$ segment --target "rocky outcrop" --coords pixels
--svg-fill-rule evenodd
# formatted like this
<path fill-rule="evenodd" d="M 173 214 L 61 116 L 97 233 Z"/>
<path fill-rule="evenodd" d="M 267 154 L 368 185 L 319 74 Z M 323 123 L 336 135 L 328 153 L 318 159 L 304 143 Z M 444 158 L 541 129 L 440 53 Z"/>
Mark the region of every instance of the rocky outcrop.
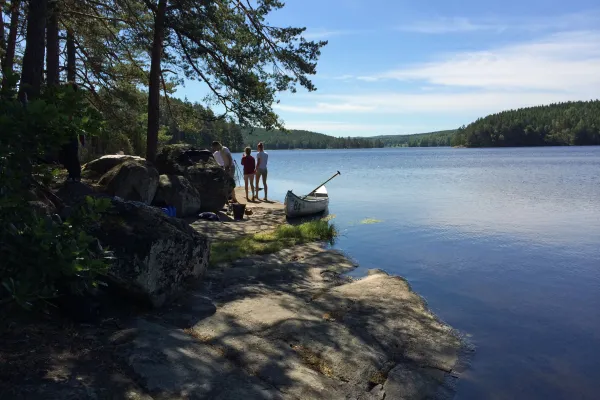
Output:
<path fill-rule="evenodd" d="M 177 175 L 185 177 L 199 193 L 201 201 L 201 211 L 210 211 L 215 212 L 221 210 L 227 201 L 229 195 L 236 185 L 234 181 L 215 160 L 210 151 L 198 149 L 190 145 L 181 144 L 164 146 L 161 151 L 157 156 L 155 164 L 160 174 L 171 175 Z"/>
<path fill-rule="evenodd" d="M 116 154 L 114 155 L 107 155 L 103 156 L 98 159 L 89 162 L 82 167 L 82 175 L 92 178 L 98 178 L 102 176 L 115 167 L 127 161 L 132 160 L 142 162 L 146 161 L 142 157 L 129 155 L 122 155 Z"/>
<path fill-rule="evenodd" d="M 209 258 L 209 240 L 181 220 L 167 217 L 160 209 L 147 206 L 142 203 L 113 200 L 113 207 L 102 219 L 93 232 L 103 245 L 114 253 L 114 260 L 109 273 L 109 281 L 126 293 L 155 306 L 160 306 L 178 294 L 189 279 L 200 277 L 206 269 Z"/>
<path fill-rule="evenodd" d="M 210 268 L 204 279 L 205 291 L 193 293 L 197 296 L 181 309 L 164 310 L 169 319 L 160 318 L 167 324 L 159 325 L 147 320 L 138 320 L 132 326 L 137 332 L 119 346 L 118 353 L 140 382 L 147 382 L 147 390 L 176 395 L 183 386 L 191 398 L 204 399 L 225 398 L 282 399 L 362 399 L 366 400 L 399 399 L 452 398 L 454 374 L 462 344 L 453 330 L 436 319 L 419 296 L 412 291 L 405 280 L 374 269 L 364 278 L 356 281 L 342 276 L 356 265 L 339 252 L 323 249 L 317 244 L 308 244 L 274 254 L 236 261 L 224 268 Z M 214 302 L 213 307 L 204 295 Z"/>
<path fill-rule="evenodd" d="M 144 161 L 134 160 L 129 160 L 118 165 L 102 176 L 98 183 L 102 187 L 104 192 L 112 196 L 117 196 L 126 200 L 136 201 L 140 201 L 146 204 L 150 204 L 154 198 L 158 186 L 159 178 L 158 171 L 150 164 Z"/>
<path fill-rule="evenodd" d="M 205 163 L 214 158 L 212 154 L 209 150 L 204 150 L 198 149 L 193 146 L 185 144 L 175 144 L 162 147 L 156 158 L 155 165 L 161 174 L 167 174 L 184 175 L 187 168 L 194 165 L 199 162 Z"/>
<path fill-rule="evenodd" d="M 195 215 L 201 210 L 201 198 L 199 193 L 189 181 L 185 177 L 177 175 L 160 175 L 158 187 L 154 199 L 153 204 L 160 207 L 169 206 L 175 206 L 177 213 L 177 217 L 186 217 Z"/>

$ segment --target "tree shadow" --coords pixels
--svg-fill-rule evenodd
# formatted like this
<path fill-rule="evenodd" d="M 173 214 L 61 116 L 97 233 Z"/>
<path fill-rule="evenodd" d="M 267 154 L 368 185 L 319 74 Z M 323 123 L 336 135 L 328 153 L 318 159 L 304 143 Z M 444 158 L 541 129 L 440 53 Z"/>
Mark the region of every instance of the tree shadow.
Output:
<path fill-rule="evenodd" d="M 193 317 L 180 320 L 177 327 L 193 337 L 202 348 L 215 350 L 225 358 L 220 363 L 235 366 L 235 371 L 260 380 L 264 388 L 257 392 L 244 387 L 253 396 L 264 396 L 265 385 L 286 398 L 334 398 L 351 395 L 355 398 L 377 398 L 370 391 L 381 390 L 391 373 L 401 385 L 411 386 L 417 381 L 418 390 L 428 398 L 442 397 L 452 393 L 453 367 L 459 343 L 455 334 L 428 312 L 425 303 L 416 295 L 371 298 L 360 291 L 345 290 L 350 286 L 338 286 L 349 281 L 340 274 L 353 268 L 348 261 L 342 266 L 343 255 L 330 251 L 317 253 L 306 250 L 306 254 L 275 254 L 252 260 L 239 260 L 226 268 L 209 270 L 201 287 L 196 289 L 209 309 L 204 315 L 182 312 Z M 384 282 L 391 282 L 409 294 L 405 280 L 386 276 Z M 181 311 L 169 311 L 160 323 L 173 324 L 172 313 Z M 152 345 L 164 352 L 172 351 L 168 346 Z M 211 372 L 209 382 L 224 371 Z M 209 301 L 215 302 L 215 309 L 208 307 Z M 221 396 L 222 392 L 213 392 L 211 396 Z M 402 366 L 402 374 L 394 372 Z M 394 386 L 388 382 L 391 394 Z"/>
<path fill-rule="evenodd" d="M 125 398 L 133 393 L 143 396 L 209 399 L 300 399 L 345 398 L 375 399 L 384 384 L 393 399 L 394 384 L 418 387 L 421 395 L 432 399 L 452 392 L 450 383 L 457 346 L 457 336 L 428 312 L 423 300 L 409 292 L 408 284 L 400 278 L 377 275 L 352 283 L 344 275 L 356 266 L 342 254 L 335 251 L 323 251 L 317 242 L 271 254 L 236 261 L 225 267 L 210 267 L 202 281 L 196 282 L 178 300 L 160 309 L 107 318 L 94 325 L 80 325 L 52 320 L 27 332 L 27 323 L 11 328 L 0 344 L 2 360 L 9 360 L 0 367 L 0 398 L 82 398 Z M 404 374 L 395 373 L 400 366 Z"/>

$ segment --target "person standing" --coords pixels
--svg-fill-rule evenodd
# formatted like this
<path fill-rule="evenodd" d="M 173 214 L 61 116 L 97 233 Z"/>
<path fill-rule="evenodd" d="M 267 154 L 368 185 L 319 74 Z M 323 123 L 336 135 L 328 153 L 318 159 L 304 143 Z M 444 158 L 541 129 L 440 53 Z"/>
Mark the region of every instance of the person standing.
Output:
<path fill-rule="evenodd" d="M 262 180 L 264 189 L 264 201 L 268 201 L 267 173 L 268 174 L 267 166 L 268 162 L 268 153 L 264 151 L 264 144 L 261 142 L 257 145 L 258 151 L 256 158 L 256 178 L 257 198 L 258 196 L 259 184 L 259 180 L 262 176 Z"/>
<path fill-rule="evenodd" d="M 230 150 L 217 141 L 213 141 L 212 144 L 213 155 L 214 155 L 217 162 L 224 168 L 226 173 L 234 180 L 234 187 L 230 195 L 232 202 L 237 203 L 235 192 L 235 168 L 233 164 L 233 159 Z"/>
<path fill-rule="evenodd" d="M 252 199 L 251 201 L 255 201 L 255 198 L 259 196 L 257 192 L 255 197 L 254 181 L 254 177 L 256 168 L 256 162 L 254 158 L 251 154 L 251 148 L 246 146 L 245 150 L 245 154 L 240 161 L 243 166 L 245 187 L 246 196 L 246 200 L 249 201 L 248 189 L 249 183 L 251 187 Z"/>

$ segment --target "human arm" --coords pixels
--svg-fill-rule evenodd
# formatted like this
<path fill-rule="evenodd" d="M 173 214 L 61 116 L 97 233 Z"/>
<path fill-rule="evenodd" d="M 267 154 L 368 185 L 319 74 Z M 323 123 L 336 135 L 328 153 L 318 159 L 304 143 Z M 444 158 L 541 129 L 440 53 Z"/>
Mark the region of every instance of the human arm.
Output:
<path fill-rule="evenodd" d="M 259 152 L 256 157 L 256 163 L 255 170 L 258 170 L 260 165 L 261 160 L 261 156 Z"/>

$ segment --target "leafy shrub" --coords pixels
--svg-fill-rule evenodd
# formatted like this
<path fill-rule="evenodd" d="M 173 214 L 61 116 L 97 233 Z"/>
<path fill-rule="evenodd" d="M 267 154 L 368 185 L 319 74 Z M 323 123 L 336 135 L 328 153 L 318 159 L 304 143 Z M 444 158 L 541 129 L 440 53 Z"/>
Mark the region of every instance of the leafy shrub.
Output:
<path fill-rule="evenodd" d="M 18 229 L 13 223 L 2 234 L 2 244 L 0 248 L 0 256 L 5 266 L 0 273 L 0 279 L 5 292 L 1 301 L 6 302 L 13 301 L 25 308 L 29 308 L 36 300 L 53 298 L 65 293 L 81 294 L 91 287 L 97 285 L 96 278 L 106 272 L 109 253 L 97 245 L 97 240 L 85 232 L 91 224 L 97 223 L 101 216 L 110 206 L 110 200 L 87 197 L 85 204 L 75 211 L 71 217 L 64 222 L 48 217 L 30 216 L 28 223 L 21 223 Z"/>
<path fill-rule="evenodd" d="M 104 200 L 89 199 L 64 222 L 59 219 L 41 215 L 28 202 L 34 192 L 39 192 L 45 183 L 51 180 L 52 169 L 40 161 L 59 150 L 62 144 L 79 134 L 97 132 L 101 127 L 95 113 L 86 103 L 81 93 L 67 87 L 62 87 L 46 91 L 40 98 L 25 105 L 16 100 L 13 91 L 5 91 L 0 99 L 0 194 L 0 304 L 15 302 L 26 308 L 31 307 L 36 300 L 52 298 L 66 292 L 81 292 L 96 282 L 95 278 L 107 268 L 106 255 L 94 248 L 94 239 L 85 232 L 88 225 L 96 223 L 109 204 Z"/>

